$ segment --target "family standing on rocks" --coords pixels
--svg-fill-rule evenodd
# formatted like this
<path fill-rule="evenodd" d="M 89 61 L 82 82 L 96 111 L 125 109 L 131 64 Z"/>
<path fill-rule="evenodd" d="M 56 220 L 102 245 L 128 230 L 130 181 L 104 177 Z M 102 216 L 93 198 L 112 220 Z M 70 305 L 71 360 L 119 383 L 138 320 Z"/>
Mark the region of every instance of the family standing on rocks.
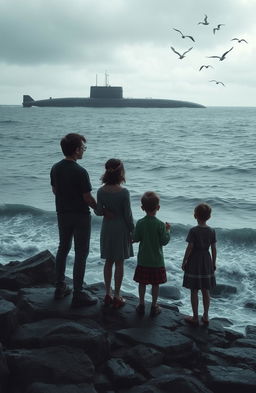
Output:
<path fill-rule="evenodd" d="M 157 302 L 159 290 L 159 285 L 167 281 L 162 247 L 170 242 L 170 223 L 164 223 L 157 218 L 156 214 L 160 207 L 160 197 L 154 192 L 145 192 L 141 199 L 141 208 L 147 214 L 139 220 L 134 228 L 129 191 L 121 185 L 125 182 L 125 170 L 121 160 L 112 158 L 105 163 L 105 172 L 101 178 L 103 185 L 97 192 L 97 203 L 91 193 L 92 189 L 88 172 L 77 163 L 86 150 L 86 140 L 84 136 L 74 133 L 70 133 L 61 139 L 61 147 L 65 158 L 53 166 L 50 173 L 52 190 L 55 195 L 56 208 L 59 232 L 59 245 L 56 257 L 56 280 L 55 299 L 61 299 L 72 292 L 71 288 L 66 284 L 65 279 L 66 260 L 74 239 L 75 259 L 73 269 L 73 291 L 72 306 L 76 307 L 92 305 L 97 303 L 97 298 L 90 295 L 83 287 L 86 262 L 89 251 L 91 224 L 90 208 L 94 209 L 95 214 L 103 217 L 100 241 L 100 250 L 101 258 L 105 259 L 104 270 L 105 295 L 104 304 L 117 309 L 125 305 L 125 300 L 120 294 L 124 271 L 124 261 L 133 255 L 132 242 L 139 242 L 139 248 L 134 280 L 139 283 L 139 303 L 135 310 L 139 314 L 144 314 L 145 310 L 144 298 L 147 285 L 152 285 L 152 302 L 150 314 L 154 316 L 160 313 L 161 309 Z M 210 302 L 209 290 L 216 286 L 214 273 L 216 269 L 216 238 L 215 231 L 206 224 L 211 215 L 211 207 L 203 203 L 195 207 L 194 216 L 198 224 L 189 231 L 186 241 L 188 242 L 182 265 L 184 272 L 183 286 L 191 289 L 191 302 L 193 315 L 185 318 L 186 322 L 193 325 L 198 325 L 199 321 L 198 312 L 198 291 L 201 290 L 202 294 L 204 312 L 202 318 L 204 324 L 209 324 L 208 313 Z M 114 294 L 111 288 L 113 265 L 114 267 Z"/>

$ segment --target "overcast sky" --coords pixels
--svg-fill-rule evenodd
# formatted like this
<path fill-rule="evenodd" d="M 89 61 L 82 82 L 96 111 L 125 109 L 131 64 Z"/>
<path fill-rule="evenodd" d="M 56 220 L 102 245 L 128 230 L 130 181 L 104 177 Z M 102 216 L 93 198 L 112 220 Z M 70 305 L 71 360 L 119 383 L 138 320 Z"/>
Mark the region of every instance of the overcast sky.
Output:
<path fill-rule="evenodd" d="M 0 104 L 21 104 L 23 94 L 29 94 L 35 99 L 43 99 L 51 97 L 88 97 L 90 86 L 96 84 L 96 73 L 99 86 L 105 84 L 105 70 L 109 75 L 109 84 L 113 86 L 123 86 L 124 97 L 142 98 L 146 97 L 188 100 L 206 105 L 241 106 L 256 106 L 256 0 L 0 0 Z M 180 53 L 194 47 L 182 60 L 170 49 L 171 45 Z M 233 48 L 224 61 L 206 57 L 214 55 L 220 56 L 232 47 Z M 195 42 L 188 38 L 183 39 L 173 28 L 179 29 L 186 35 L 191 35 Z M 209 25 L 198 24 L 207 14 Z M 219 23 L 224 25 L 213 34 L 213 30 Z M 213 68 L 204 68 L 199 72 L 200 66 L 210 64 Z M 230 41 L 234 38 L 244 39 L 249 42 Z M 226 87 L 211 81 L 211 80 L 222 81 Z"/>

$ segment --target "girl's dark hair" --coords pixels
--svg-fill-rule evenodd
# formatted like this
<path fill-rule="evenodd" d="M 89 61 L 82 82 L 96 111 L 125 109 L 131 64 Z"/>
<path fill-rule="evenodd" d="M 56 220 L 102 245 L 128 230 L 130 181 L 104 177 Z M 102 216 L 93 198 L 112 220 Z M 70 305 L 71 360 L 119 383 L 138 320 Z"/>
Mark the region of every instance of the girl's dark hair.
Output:
<path fill-rule="evenodd" d="M 142 206 L 146 212 L 151 212 L 155 211 L 155 210 L 159 204 L 160 200 L 159 196 L 154 192 L 150 191 L 144 193 L 141 199 Z"/>
<path fill-rule="evenodd" d="M 77 148 L 81 148 L 84 142 L 85 144 L 86 142 L 86 141 L 85 137 L 79 134 L 75 133 L 69 133 L 64 137 L 62 138 L 60 143 L 62 151 L 65 157 L 72 156 L 75 152 Z"/>
<path fill-rule="evenodd" d="M 123 164 L 121 160 L 112 158 L 105 163 L 105 173 L 102 175 L 101 179 L 102 183 L 110 185 L 119 184 L 125 182 L 125 173 Z"/>
<path fill-rule="evenodd" d="M 202 204 L 197 205 L 194 211 L 195 217 L 200 220 L 205 221 L 206 221 L 210 218 L 212 209 L 211 208 L 208 204 L 204 203 L 200 203 Z"/>

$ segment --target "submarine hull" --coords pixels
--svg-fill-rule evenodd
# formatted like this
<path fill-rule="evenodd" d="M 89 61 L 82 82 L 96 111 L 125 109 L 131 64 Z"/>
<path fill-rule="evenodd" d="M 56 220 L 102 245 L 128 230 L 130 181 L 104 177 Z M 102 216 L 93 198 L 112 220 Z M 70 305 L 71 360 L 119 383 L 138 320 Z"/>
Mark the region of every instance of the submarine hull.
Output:
<path fill-rule="evenodd" d="M 174 100 L 164 99 L 122 98 L 57 98 L 53 98 L 41 100 L 34 100 L 29 96 L 23 96 L 23 107 L 30 107 L 34 106 L 41 107 L 128 107 L 151 108 L 176 108 L 181 107 L 200 108 L 204 108 L 203 105 L 187 101 Z"/>

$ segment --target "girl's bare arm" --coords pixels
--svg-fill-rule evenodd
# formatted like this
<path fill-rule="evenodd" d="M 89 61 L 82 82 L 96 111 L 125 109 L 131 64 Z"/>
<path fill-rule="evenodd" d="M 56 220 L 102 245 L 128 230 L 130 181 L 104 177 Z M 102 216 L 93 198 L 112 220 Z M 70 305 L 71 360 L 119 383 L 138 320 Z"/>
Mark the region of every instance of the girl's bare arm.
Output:
<path fill-rule="evenodd" d="M 183 271 L 184 269 L 186 264 L 190 254 L 191 254 L 193 247 L 193 243 L 188 243 L 184 256 L 182 265 L 181 267 Z"/>

